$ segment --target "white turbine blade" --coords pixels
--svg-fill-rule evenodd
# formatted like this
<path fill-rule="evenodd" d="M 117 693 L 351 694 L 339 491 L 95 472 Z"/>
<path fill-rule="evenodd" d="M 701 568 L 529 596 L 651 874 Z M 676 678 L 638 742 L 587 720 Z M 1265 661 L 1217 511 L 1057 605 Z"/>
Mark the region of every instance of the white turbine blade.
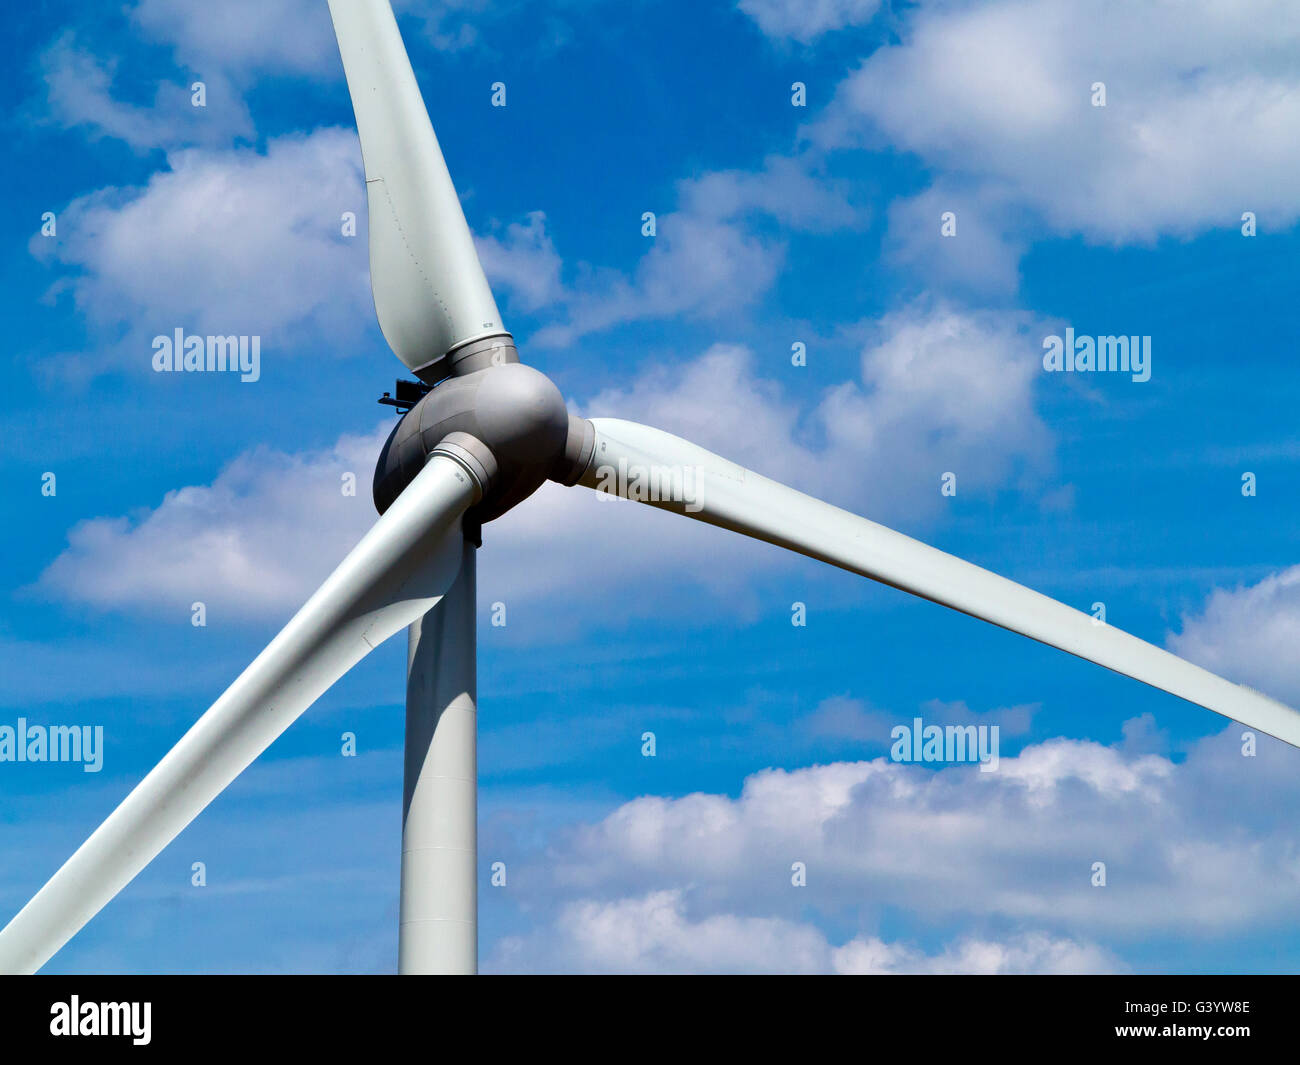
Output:
<path fill-rule="evenodd" d="M 362 148 L 368 200 L 371 283 L 380 327 L 393 351 L 413 371 L 422 371 L 443 358 L 451 348 L 473 339 L 504 334 L 499 312 L 485 277 L 455 189 L 435 135 L 388 0 L 328 0 L 352 101 Z"/>
<path fill-rule="evenodd" d="M 455 580 L 462 555 L 461 515 L 479 494 L 477 485 L 457 461 L 435 453 L 420 473 L 278 635 L 5 928 L 0 933 L 0 973 L 34 973 L 128 883 L 330 686 L 382 641 L 426 614 Z"/>
<path fill-rule="evenodd" d="M 1300 748 L 1300 713 L 1254 690 L 1229 681 L 1172 654 L 1021 585 L 896 532 L 756 474 L 673 435 L 632 422 L 610 419 L 591 419 L 596 439 L 591 461 L 579 484 L 635 498 L 626 486 L 655 473 L 662 483 L 675 471 L 689 473 L 690 497 L 685 501 L 643 501 L 807 555 L 993 623 L 1178 696 Z"/>

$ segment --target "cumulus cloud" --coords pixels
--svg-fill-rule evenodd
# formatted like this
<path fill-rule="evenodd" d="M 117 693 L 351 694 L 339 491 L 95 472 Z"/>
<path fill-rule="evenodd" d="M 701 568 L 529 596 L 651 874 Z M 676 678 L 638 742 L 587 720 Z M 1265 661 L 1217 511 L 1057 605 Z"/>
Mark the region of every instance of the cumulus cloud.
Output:
<path fill-rule="evenodd" d="M 1016 321 L 917 307 L 884 320 L 862 358 L 862 377 L 836 387 L 812 410 L 805 410 L 777 384 L 756 375 L 751 354 L 742 347 L 718 344 L 673 373 L 655 367 L 624 389 L 604 391 L 581 404 L 584 413 L 638 420 L 674 432 L 794 487 L 889 522 L 925 523 L 939 512 L 939 477 L 945 469 L 961 470 L 963 491 L 977 495 L 1001 490 L 1012 473 L 1041 466 L 1051 441 L 1036 417 L 1024 364 L 1037 365 L 1033 348 L 1022 350 Z M 295 455 L 260 450 L 239 457 L 209 485 L 181 489 L 146 516 L 98 519 L 74 528 L 68 548 L 47 571 L 42 583 L 57 594 L 107 607 L 139 608 L 162 596 L 204 598 L 185 589 L 210 585 L 229 611 L 243 617 L 285 616 L 300 604 L 373 520 L 366 488 L 381 436 L 345 437 L 331 450 Z M 756 611 L 755 576 L 810 562 L 772 547 L 633 503 L 548 483 L 530 500 L 487 528 L 488 561 L 479 577 L 482 596 L 521 604 L 620 597 L 619 621 L 662 614 L 708 618 L 711 610 Z M 361 483 L 357 499 L 339 498 L 339 471 L 353 470 Z M 629 574 L 665 574 L 674 580 L 638 581 L 636 595 L 627 595 Z"/>
<path fill-rule="evenodd" d="M 390 426 L 384 425 L 370 435 L 344 436 L 330 449 L 291 455 L 261 447 L 238 457 L 209 485 L 182 488 L 168 494 L 158 508 L 137 515 L 83 521 L 70 530 L 68 547 L 41 576 L 41 586 L 56 594 L 107 609 L 183 614 L 198 600 L 211 611 L 246 619 L 289 618 L 375 521 L 369 490 L 371 470 Z M 356 496 L 343 493 L 345 473 L 356 476 Z"/>
<path fill-rule="evenodd" d="M 1124 967 L 1113 946 L 1137 936 L 1194 940 L 1285 925 L 1300 899 L 1300 860 L 1288 814 L 1300 790 L 1293 749 L 1266 739 L 1254 758 L 1243 758 L 1235 726 L 1195 744 L 1184 762 L 1090 742 L 1054 739 L 1029 746 L 988 775 L 968 766 L 934 769 L 879 760 L 757 772 L 746 779 L 738 795 L 645 796 L 623 804 L 602 819 L 553 836 L 541 850 L 513 857 L 512 881 L 527 888 L 530 909 L 557 915 L 532 932 L 503 941 L 492 962 L 501 969 L 588 968 L 604 971 L 1093 972 Z M 916 925 L 910 936 L 886 942 L 874 928 L 891 907 L 907 911 Z M 806 868 L 806 887 L 791 886 L 794 862 Z M 1094 862 L 1105 862 L 1106 886 L 1093 886 Z M 850 929 L 842 943 L 824 933 L 830 927 Z M 513 853 L 505 839 L 494 842 L 498 853 Z"/>
<path fill-rule="evenodd" d="M 1257 211 L 1263 226 L 1288 227 L 1300 214 L 1300 77 L 1291 59 L 1300 35 L 1300 11 L 1276 0 L 1252 0 L 1229 7 L 1207 0 L 1176 4 L 1136 5 L 1117 0 L 1000 0 L 986 5 L 928 4 L 915 8 L 898 44 L 878 50 L 842 83 L 830 108 L 808 131 L 821 147 L 887 146 L 915 153 L 934 171 L 994 204 L 1007 201 L 1029 211 L 1052 231 L 1116 243 L 1237 226 L 1243 210 Z M 1106 107 L 1092 107 L 1092 85 L 1106 84 Z"/>
<path fill-rule="evenodd" d="M 1172 651 L 1210 670 L 1246 682 L 1294 705 L 1300 702 L 1300 670 L 1296 662 L 1296 650 L 1300 645 L 1300 566 L 1292 566 L 1255 584 L 1214 591 L 1200 612 L 1184 616 L 1181 631 L 1170 635 L 1168 643 Z"/>
<path fill-rule="evenodd" d="M 151 337 L 182 328 L 191 333 L 261 335 L 264 355 L 301 346 L 318 353 L 325 338 L 336 351 L 343 340 L 359 337 L 374 319 L 367 278 L 364 182 L 356 134 L 343 129 L 321 129 L 307 135 L 290 135 L 269 141 L 264 151 L 189 149 L 168 155 L 167 168 L 154 174 L 144 188 L 106 188 L 76 199 L 61 212 L 57 239 L 34 238 L 30 250 L 68 272 L 51 290 L 55 296 L 67 293 L 100 336 L 123 338 L 90 358 L 64 363 L 65 372 L 98 373 L 115 361 L 149 368 Z M 347 210 L 357 214 L 358 237 L 342 237 L 341 215 Z"/>
<path fill-rule="evenodd" d="M 938 494 L 932 491 L 945 471 L 957 474 L 958 482 L 982 493 L 1026 475 L 1043 474 L 1051 465 L 1051 436 L 1034 409 L 1034 391 L 1041 364 L 1032 352 L 1043 332 L 1042 324 L 1026 313 L 963 312 L 941 303 L 916 305 L 886 315 L 862 357 L 862 382 L 841 385 L 829 393 L 821 408 L 829 450 L 846 462 L 855 463 L 855 457 L 888 455 L 889 461 L 855 465 L 864 495 L 883 515 L 938 507 Z"/>
<path fill-rule="evenodd" d="M 666 890 L 609 902 L 583 901 L 567 904 L 550 927 L 529 936 L 511 936 L 501 940 L 487 968 L 499 971 L 680 974 L 685 973 L 903 974 L 914 973 L 1088 973 L 1114 971 L 1120 964 L 1106 952 L 1090 944 L 1033 933 L 1016 936 L 1007 943 L 966 937 L 932 956 L 904 942 L 887 943 L 875 937 L 857 937 L 840 946 L 833 946 L 817 926 L 780 918 L 711 914 L 692 919 L 683 891 Z"/>

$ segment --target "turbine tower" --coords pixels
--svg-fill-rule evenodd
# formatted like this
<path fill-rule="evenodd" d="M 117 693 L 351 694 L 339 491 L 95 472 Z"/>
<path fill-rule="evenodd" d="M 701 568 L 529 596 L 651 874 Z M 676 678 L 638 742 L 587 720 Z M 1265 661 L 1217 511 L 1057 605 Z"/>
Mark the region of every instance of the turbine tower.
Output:
<path fill-rule="evenodd" d="M 380 519 L 273 640 L 0 933 L 0 972 L 36 972 L 323 693 L 380 642 L 409 628 L 399 951 L 402 973 L 472 973 L 477 967 L 475 572 L 481 527 L 531 496 L 547 479 L 625 496 L 806 555 L 943 605 L 1102 665 L 1300 747 L 1300 713 L 1005 578 L 751 472 L 680 438 L 634 422 L 573 417 L 550 379 L 521 362 L 491 293 L 387 0 L 329 0 L 360 136 L 369 210 L 371 282 L 379 325 L 393 352 L 429 389 L 398 423 L 380 454 L 373 488 Z M 658 476 L 662 485 L 691 470 L 692 497 L 643 498 L 633 481 Z"/>

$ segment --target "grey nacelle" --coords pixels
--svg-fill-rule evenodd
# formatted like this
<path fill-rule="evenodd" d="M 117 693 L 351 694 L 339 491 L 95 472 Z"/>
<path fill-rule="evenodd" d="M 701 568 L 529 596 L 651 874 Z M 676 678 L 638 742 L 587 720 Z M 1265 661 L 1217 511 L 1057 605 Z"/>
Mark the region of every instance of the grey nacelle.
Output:
<path fill-rule="evenodd" d="M 544 374 L 521 363 L 511 362 L 443 380 L 400 420 L 384 446 L 376 468 L 373 489 L 375 505 L 382 514 L 424 466 L 427 456 L 451 433 L 467 434 L 489 450 L 480 463 L 489 474 L 482 500 L 473 509 L 472 517 L 481 524 L 501 515 L 528 496 L 563 465 L 570 418 L 559 390 Z"/>

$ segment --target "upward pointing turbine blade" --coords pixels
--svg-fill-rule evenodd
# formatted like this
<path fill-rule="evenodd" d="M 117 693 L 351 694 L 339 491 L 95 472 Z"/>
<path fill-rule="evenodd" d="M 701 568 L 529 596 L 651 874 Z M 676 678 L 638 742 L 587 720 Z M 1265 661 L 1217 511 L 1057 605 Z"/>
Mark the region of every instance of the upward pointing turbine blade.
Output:
<path fill-rule="evenodd" d="M 505 334 L 500 315 L 483 271 L 455 189 L 435 135 L 388 0 L 328 0 L 360 136 L 365 172 L 368 204 L 371 282 L 380 328 L 393 351 L 412 370 L 433 380 L 441 375 L 441 361 L 451 349 L 472 340 Z"/>
<path fill-rule="evenodd" d="M 901 589 L 1065 651 L 1168 692 L 1300 748 L 1300 713 L 1254 690 L 1232 682 L 1028 588 L 899 533 L 756 474 L 671 434 L 631 422 L 612 419 L 591 419 L 596 437 L 591 460 L 579 484 L 628 497 L 631 470 L 690 470 L 693 500 L 640 500 L 780 546 Z"/>
<path fill-rule="evenodd" d="M 480 494 L 476 483 L 457 461 L 436 452 L 409 486 L 277 636 L 36 895 L 0 933 L 0 973 L 34 973 L 125 886 L 329 687 L 379 644 L 429 611 L 457 578 L 462 556 L 461 516 Z"/>

